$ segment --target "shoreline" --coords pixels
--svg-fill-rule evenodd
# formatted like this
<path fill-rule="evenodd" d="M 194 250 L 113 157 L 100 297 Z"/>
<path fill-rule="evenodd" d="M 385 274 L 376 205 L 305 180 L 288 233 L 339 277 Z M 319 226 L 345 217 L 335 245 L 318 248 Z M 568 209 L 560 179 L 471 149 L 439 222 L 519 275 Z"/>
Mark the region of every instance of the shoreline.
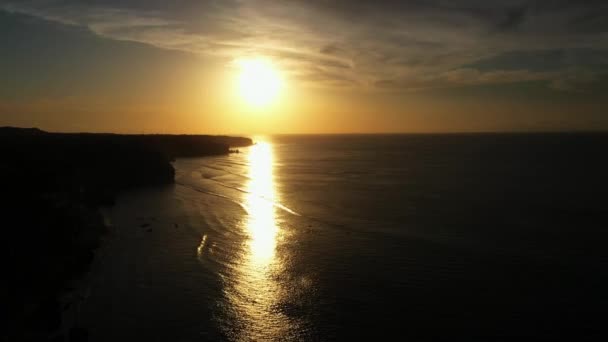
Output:
<path fill-rule="evenodd" d="M 78 311 L 87 294 L 86 284 L 96 252 L 110 228 L 102 208 L 114 205 L 117 196 L 125 191 L 175 183 L 175 172 L 171 161 L 179 157 L 199 157 L 228 154 L 231 148 L 250 145 L 252 141 L 247 138 L 152 135 L 148 136 L 104 134 L 75 134 L 49 133 L 34 129 L 0 128 L 0 154 L 6 162 L 0 168 L 0 176 L 4 182 L 5 193 L 0 202 L 0 206 L 7 228 L 3 233 L 6 246 L 3 250 L 7 280 L 3 287 L 4 299 L 2 337 L 9 340 L 26 340 L 49 339 L 56 341 L 87 341 L 87 331 L 78 326 Z"/>

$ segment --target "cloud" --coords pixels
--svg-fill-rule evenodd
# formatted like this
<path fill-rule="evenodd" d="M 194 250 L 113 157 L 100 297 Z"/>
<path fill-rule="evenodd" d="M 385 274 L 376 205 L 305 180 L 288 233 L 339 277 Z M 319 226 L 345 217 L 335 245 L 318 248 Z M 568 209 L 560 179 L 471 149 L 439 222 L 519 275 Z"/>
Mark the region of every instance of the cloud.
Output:
<path fill-rule="evenodd" d="M 323 46 L 319 51 L 320 53 L 328 55 L 343 55 L 347 53 L 348 52 L 344 49 L 340 47 L 335 44 L 330 44 Z"/>
<path fill-rule="evenodd" d="M 608 73 L 598 73 L 592 72 L 586 69 L 576 68 L 572 68 L 561 72 L 558 77 L 552 78 L 550 85 L 553 89 L 567 91 L 584 92 L 590 85 L 604 77 Z"/>
<path fill-rule="evenodd" d="M 488 72 L 484 72 L 474 69 L 463 68 L 451 70 L 437 75 L 422 77 L 417 77 L 387 80 L 380 80 L 374 83 L 378 87 L 387 89 L 410 90 L 420 90 L 449 87 L 512 83 L 534 81 L 541 81 L 550 79 L 551 75 L 543 72 L 531 72 L 524 70 L 506 71 L 508 70 L 499 70 Z"/>
<path fill-rule="evenodd" d="M 560 0 L 550 1 L 500 0 L 495 1 L 465 0 L 456 2 L 440 0 L 382 0 L 374 1 L 352 0 L 292 0 L 278 1 L 264 0 L 190 1 L 169 2 L 157 0 L 143 1 L 116 0 L 0 1 L 0 9 L 87 28 L 97 35 L 111 39 L 134 41 L 162 48 L 215 57 L 228 61 L 246 55 L 264 54 L 273 57 L 290 73 L 307 82 L 334 87 L 346 85 L 363 87 L 421 89 L 536 80 L 546 80 L 554 89 L 565 90 L 570 85 L 584 83 L 582 75 L 604 72 L 606 64 L 598 63 L 596 59 L 605 60 L 608 49 L 608 2 L 592 0 L 586 1 Z M 567 62 L 567 58 L 577 59 L 574 63 Z"/>
<path fill-rule="evenodd" d="M 504 20 L 498 23 L 498 28 L 505 30 L 515 29 L 523 23 L 526 17 L 528 11 L 528 7 L 517 7 L 507 10 L 505 13 Z"/>
<path fill-rule="evenodd" d="M 608 76 L 608 72 L 595 72 L 582 68 L 573 68 L 564 70 L 548 71 L 513 70 L 500 70 L 484 71 L 468 68 L 459 68 L 439 74 L 420 77 L 406 77 L 398 79 L 384 79 L 375 81 L 373 85 L 379 89 L 403 91 L 418 91 L 432 89 L 468 86 L 493 85 L 527 82 L 544 82 L 552 89 L 560 91 L 575 92 L 585 92 L 604 77 Z"/>

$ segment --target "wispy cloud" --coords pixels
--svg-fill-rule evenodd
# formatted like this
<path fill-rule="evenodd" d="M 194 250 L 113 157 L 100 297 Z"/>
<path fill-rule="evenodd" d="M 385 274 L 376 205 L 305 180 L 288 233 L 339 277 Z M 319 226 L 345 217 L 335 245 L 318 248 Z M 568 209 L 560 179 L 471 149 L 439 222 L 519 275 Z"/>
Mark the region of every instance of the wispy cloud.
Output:
<path fill-rule="evenodd" d="M 595 61 L 608 53 L 608 3 L 604 1 L 492 1 L 470 0 L 455 2 L 439 1 L 401 1 L 393 0 L 369 1 L 348 0 L 273 1 L 269 0 L 189 1 L 170 3 L 163 1 L 32 1 L 0 1 L 0 8 L 67 24 L 86 27 L 96 34 L 110 39 L 135 41 L 163 48 L 219 57 L 227 61 L 245 55 L 263 54 L 274 58 L 299 80 L 320 86 L 419 89 L 477 84 L 491 84 L 541 80 L 560 90 L 576 89 L 606 70 L 606 65 Z M 585 49 L 597 52 L 580 54 L 575 61 L 558 65 L 555 70 L 539 70 L 539 58 L 546 58 L 548 64 L 555 63 L 546 52 L 557 49 L 565 51 Z M 486 63 L 484 68 L 480 63 L 516 51 L 527 51 L 520 58 L 518 68 L 509 68 L 496 64 Z"/>

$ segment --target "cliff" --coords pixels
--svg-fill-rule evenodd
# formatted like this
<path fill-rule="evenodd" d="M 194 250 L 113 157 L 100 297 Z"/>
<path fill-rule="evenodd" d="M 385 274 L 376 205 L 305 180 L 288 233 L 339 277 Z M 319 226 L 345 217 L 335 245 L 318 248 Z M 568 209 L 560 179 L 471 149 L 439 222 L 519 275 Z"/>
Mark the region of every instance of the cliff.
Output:
<path fill-rule="evenodd" d="M 49 133 L 36 129 L 0 128 L 0 176 L 2 191 L 0 198 L 0 216 L 2 220 L 0 262 L 4 280 L 0 289 L 3 305 L 0 311 L 0 340 L 80 340 L 86 333 L 74 326 L 68 335 L 58 336 L 63 328 L 62 313 L 70 303 L 64 303 L 58 298 L 66 291 L 70 281 L 87 271 L 104 230 L 103 219 L 96 209 L 101 205 L 111 205 L 118 192 L 137 187 L 173 183 L 175 172 L 170 162 L 174 158 L 214 155 L 228 153 L 230 148 L 251 145 L 251 139 L 220 136 L 199 136 L 88 134 L 67 134 Z"/>
<path fill-rule="evenodd" d="M 179 157 L 196 157 L 229 153 L 230 147 L 248 146 L 252 143 L 250 139 L 221 136 L 189 135 L 140 135 L 48 133 L 35 129 L 0 128 L 0 157 L 3 161 L 0 171 L 0 177 L 10 190 L 53 193 L 67 193 L 91 201 L 108 202 L 115 192 L 130 188 L 148 185 L 168 184 L 173 182 L 174 170 L 169 161 Z"/>

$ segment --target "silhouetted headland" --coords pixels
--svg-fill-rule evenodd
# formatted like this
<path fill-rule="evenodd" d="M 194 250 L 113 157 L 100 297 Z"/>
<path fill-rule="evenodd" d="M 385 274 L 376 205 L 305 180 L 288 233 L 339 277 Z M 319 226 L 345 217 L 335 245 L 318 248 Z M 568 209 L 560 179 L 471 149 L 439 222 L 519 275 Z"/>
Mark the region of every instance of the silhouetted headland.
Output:
<path fill-rule="evenodd" d="M 61 299 L 60 295 L 67 291 L 70 281 L 87 271 L 93 258 L 93 251 L 99 244 L 100 238 L 105 229 L 103 219 L 97 209 L 102 205 L 112 205 L 118 192 L 144 186 L 171 184 L 174 180 L 174 169 L 170 162 L 177 157 L 196 157 L 229 153 L 231 147 L 249 146 L 251 139 L 222 136 L 190 135 L 141 135 L 48 133 L 34 128 L 29 129 L 5 127 L 0 129 L 0 177 L 2 181 L 3 195 L 1 201 L 3 226 L 2 241 L 4 279 L 2 321 L 2 336 L 10 340 L 38 340 L 61 334 L 63 312 L 73 305 L 76 299 L 69 300 Z M 62 333 L 76 338 L 85 333 L 75 328 Z"/>
<path fill-rule="evenodd" d="M 36 129 L 26 129 L 6 127 L 0 129 L 0 156 L 5 161 L 0 174 L 3 180 L 20 192 L 27 191 L 38 193 L 68 193 L 94 204 L 111 202 L 113 195 L 117 191 L 140 186 L 173 183 L 174 173 L 170 161 L 180 157 L 195 157 L 226 154 L 230 152 L 230 147 L 248 146 L 252 143 L 251 139 L 225 136 L 190 135 L 152 135 L 82 134 L 49 133 Z"/>

